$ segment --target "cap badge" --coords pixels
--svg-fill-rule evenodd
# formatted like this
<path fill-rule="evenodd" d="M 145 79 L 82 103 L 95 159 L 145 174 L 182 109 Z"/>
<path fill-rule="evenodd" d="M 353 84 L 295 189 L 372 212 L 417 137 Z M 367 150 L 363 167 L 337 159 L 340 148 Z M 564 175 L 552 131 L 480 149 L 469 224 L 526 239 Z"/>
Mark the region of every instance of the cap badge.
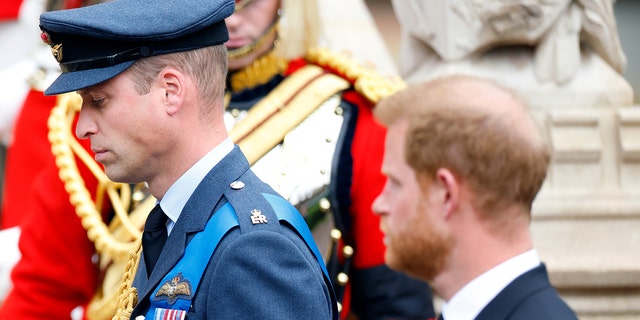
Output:
<path fill-rule="evenodd" d="M 266 216 L 261 214 L 261 211 L 257 209 L 253 209 L 251 212 L 251 218 L 252 224 L 259 224 L 268 223 L 267 218 Z"/>
<path fill-rule="evenodd" d="M 62 53 L 62 44 L 60 43 L 61 44 L 52 45 L 51 48 L 52 53 L 55 59 L 59 62 L 61 62 L 63 56 Z"/>
<path fill-rule="evenodd" d="M 41 38 L 44 43 L 51 46 L 51 50 L 54 57 L 58 62 L 61 62 L 62 58 L 62 46 L 61 42 L 60 44 L 53 45 L 50 36 L 47 32 L 42 32 L 41 34 Z"/>
<path fill-rule="evenodd" d="M 190 282 L 186 279 L 184 279 L 182 273 L 178 273 L 175 277 L 165 282 L 158 290 L 155 296 L 154 300 L 167 300 L 169 304 L 174 304 L 178 298 L 182 298 L 187 300 L 191 300 L 191 294 L 192 288 Z"/>

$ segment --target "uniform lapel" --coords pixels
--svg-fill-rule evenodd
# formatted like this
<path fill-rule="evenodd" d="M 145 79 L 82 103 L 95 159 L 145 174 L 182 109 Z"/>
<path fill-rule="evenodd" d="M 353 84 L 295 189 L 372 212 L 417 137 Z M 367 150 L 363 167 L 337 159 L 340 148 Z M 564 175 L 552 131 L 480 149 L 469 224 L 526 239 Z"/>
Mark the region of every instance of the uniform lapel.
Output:
<path fill-rule="evenodd" d="M 146 267 L 142 258 L 133 285 L 137 285 L 139 301 L 145 299 L 180 259 L 184 253 L 189 235 L 203 230 L 214 209 L 221 199 L 225 190 L 229 187 L 230 183 L 234 181 L 249 169 L 249 164 L 237 145 L 231 152 L 206 175 L 187 202 L 166 243 L 148 280 L 146 278 Z"/>

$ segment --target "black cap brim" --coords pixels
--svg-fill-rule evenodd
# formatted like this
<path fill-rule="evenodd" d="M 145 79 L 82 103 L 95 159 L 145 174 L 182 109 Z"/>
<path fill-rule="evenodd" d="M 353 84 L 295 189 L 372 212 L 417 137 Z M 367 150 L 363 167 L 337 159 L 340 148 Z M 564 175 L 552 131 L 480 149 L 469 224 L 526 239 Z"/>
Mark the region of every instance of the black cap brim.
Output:
<path fill-rule="evenodd" d="M 55 95 L 80 90 L 103 82 L 116 76 L 124 71 L 134 64 L 135 61 L 129 61 L 107 67 L 64 73 L 60 74 L 56 80 L 43 92 L 46 96 Z"/>

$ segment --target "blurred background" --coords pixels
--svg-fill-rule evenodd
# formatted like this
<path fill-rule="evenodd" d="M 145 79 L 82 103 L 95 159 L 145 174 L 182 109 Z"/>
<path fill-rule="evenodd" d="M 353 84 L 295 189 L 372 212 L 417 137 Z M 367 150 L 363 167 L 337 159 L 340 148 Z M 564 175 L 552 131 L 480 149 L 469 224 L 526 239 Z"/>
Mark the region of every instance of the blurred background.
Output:
<path fill-rule="evenodd" d="M 614 7 L 619 35 L 621 40 L 624 51 L 627 57 L 627 66 L 623 75 L 633 88 L 635 94 L 634 99 L 636 103 L 640 103 L 640 1 L 636 0 L 616 0 Z M 393 10 L 390 0 L 364 0 L 372 14 L 373 18 L 385 41 L 393 58 L 397 60 L 397 55 L 399 36 L 399 25 Z"/>

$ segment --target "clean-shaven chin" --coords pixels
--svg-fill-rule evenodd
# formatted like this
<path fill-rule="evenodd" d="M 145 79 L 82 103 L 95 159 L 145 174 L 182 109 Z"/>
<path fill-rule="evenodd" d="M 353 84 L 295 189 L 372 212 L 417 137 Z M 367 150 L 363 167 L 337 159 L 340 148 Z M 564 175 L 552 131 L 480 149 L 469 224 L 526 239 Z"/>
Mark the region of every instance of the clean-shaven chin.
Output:
<path fill-rule="evenodd" d="M 96 162 L 104 164 L 104 160 L 105 162 L 107 155 L 108 157 L 108 152 L 109 151 L 100 149 L 98 150 L 93 150 L 94 156 L 94 160 L 95 158 Z"/>

